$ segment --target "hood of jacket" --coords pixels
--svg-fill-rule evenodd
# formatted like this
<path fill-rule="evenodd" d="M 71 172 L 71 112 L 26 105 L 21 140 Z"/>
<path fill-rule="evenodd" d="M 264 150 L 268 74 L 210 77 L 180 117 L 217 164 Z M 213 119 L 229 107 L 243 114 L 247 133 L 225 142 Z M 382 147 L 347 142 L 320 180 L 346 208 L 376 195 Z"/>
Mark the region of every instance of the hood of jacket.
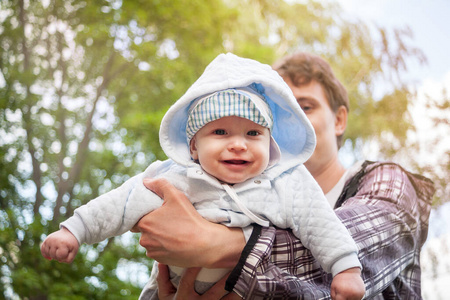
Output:
<path fill-rule="evenodd" d="M 231 53 L 218 55 L 206 68 L 203 73 L 178 101 L 173 104 L 162 119 L 159 136 L 161 146 L 168 157 L 179 164 L 188 167 L 196 163 L 191 159 L 186 133 L 186 125 L 191 104 L 198 98 L 217 91 L 231 88 L 250 87 L 265 98 L 269 105 L 273 115 L 274 123 L 271 134 L 276 141 L 281 151 L 280 161 L 265 172 L 274 177 L 294 166 L 304 163 L 313 153 L 316 141 L 315 133 L 311 124 L 297 102 L 292 92 L 281 76 L 268 65 L 260 63 L 254 60 L 239 57 Z"/>

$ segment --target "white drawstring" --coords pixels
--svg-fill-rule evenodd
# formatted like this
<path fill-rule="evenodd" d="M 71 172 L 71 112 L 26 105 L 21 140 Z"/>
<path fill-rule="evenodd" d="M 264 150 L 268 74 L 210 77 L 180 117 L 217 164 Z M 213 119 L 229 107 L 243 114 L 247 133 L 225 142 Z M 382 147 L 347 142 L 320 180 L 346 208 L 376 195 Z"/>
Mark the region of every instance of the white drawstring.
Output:
<path fill-rule="evenodd" d="M 234 189 L 227 184 L 222 184 L 225 190 L 236 203 L 243 213 L 249 217 L 254 222 L 264 227 L 268 227 L 269 225 L 269 221 L 263 219 L 251 212 L 239 198 Z"/>

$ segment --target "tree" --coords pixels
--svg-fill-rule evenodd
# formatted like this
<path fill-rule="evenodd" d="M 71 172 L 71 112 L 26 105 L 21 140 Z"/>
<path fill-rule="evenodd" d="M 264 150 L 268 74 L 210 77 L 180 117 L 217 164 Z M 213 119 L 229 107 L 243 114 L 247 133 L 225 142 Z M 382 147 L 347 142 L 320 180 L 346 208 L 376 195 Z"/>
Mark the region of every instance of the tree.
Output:
<path fill-rule="evenodd" d="M 132 259 L 148 266 L 150 262 L 137 247 L 136 241 L 129 247 L 110 239 L 107 243 L 83 248 L 76 262 L 68 266 L 40 259 L 39 246 L 43 236 L 57 229 L 59 222 L 72 214 L 74 208 L 125 180 L 144 168 L 153 158 L 164 158 L 157 142 L 157 132 L 162 111 L 184 91 L 200 71 L 200 67 L 213 57 L 212 52 L 221 47 L 221 32 L 228 9 L 219 8 L 223 3 L 211 1 L 207 4 L 193 5 L 185 1 L 173 2 L 168 6 L 147 3 L 108 1 L 70 1 L 30 2 L 21 0 L 1 2 L 1 72 L 4 79 L 1 95 L 1 127 L 3 139 L 1 143 L 2 169 L 0 226 L 1 234 L 2 277 L 12 283 L 2 285 L 2 294 L 8 287 L 20 296 L 35 299 L 58 297 L 100 299 L 118 297 L 123 294 L 137 297 L 140 288 L 119 282 L 115 271 L 121 259 Z M 182 46 L 192 51 L 179 52 L 172 44 L 175 39 Z M 202 42 L 193 47 L 184 46 L 200 37 Z M 203 12 L 206 17 L 200 20 L 194 12 Z M 142 113 L 144 107 L 150 107 L 148 115 Z"/>
<path fill-rule="evenodd" d="M 121 265 L 134 262 L 150 268 L 151 262 L 139 247 L 136 235 L 124 240 L 117 238 L 92 246 L 83 246 L 75 262 L 69 265 L 46 261 L 40 256 L 39 245 L 45 236 L 56 229 L 61 221 L 71 215 L 76 207 L 119 185 L 131 176 L 143 170 L 153 160 L 166 158 L 158 143 L 159 123 L 168 106 L 177 100 L 201 73 L 206 65 L 220 52 L 231 51 L 269 64 L 282 55 L 297 50 L 312 51 L 331 59 L 338 76 L 348 86 L 353 108 L 352 122 L 358 125 L 348 135 L 350 139 L 378 137 L 384 132 L 390 132 L 401 142 L 411 121 L 397 117 L 406 114 L 406 105 L 411 101 L 401 79 L 408 58 L 423 59 L 418 51 L 404 43 L 410 36 L 400 31 L 395 33 L 393 41 L 385 36 L 390 32 L 380 29 L 373 33 L 361 22 L 353 23 L 339 18 L 339 7 L 311 1 L 303 4 L 269 0 L 225 1 L 215 0 L 202 2 L 181 0 L 167 2 L 103 0 L 37 1 L 9 0 L 0 2 L 0 256 L 2 262 L 0 292 L 8 298 L 14 293 L 23 298 L 36 299 L 111 299 L 128 296 L 136 299 L 140 288 L 136 282 L 120 281 L 118 271 Z M 396 78 L 391 92 L 380 101 L 374 101 L 374 82 L 382 74 L 390 74 Z M 390 114 L 396 116 L 397 130 L 384 126 L 386 119 L 377 113 L 386 111 L 392 97 L 403 100 L 394 108 L 389 107 Z M 374 43 L 373 34 L 379 36 L 379 43 Z"/>
<path fill-rule="evenodd" d="M 424 292 L 424 298 L 429 299 L 446 299 L 443 288 L 449 273 L 450 267 L 449 261 L 441 258 L 448 256 L 450 241 L 446 212 L 445 208 L 442 204 L 446 203 L 448 209 L 448 203 L 450 196 L 450 189 L 448 185 L 450 178 L 450 159 L 449 138 L 448 134 L 450 127 L 449 112 L 450 114 L 450 97 L 445 87 L 442 91 L 436 90 L 438 95 L 425 95 L 426 105 L 424 109 L 426 115 L 431 116 L 431 128 L 428 129 L 427 135 L 428 139 L 417 144 L 417 153 L 423 157 L 430 158 L 426 163 L 419 164 L 415 162 L 421 174 L 425 175 L 432 179 L 437 190 L 434 199 L 434 206 L 438 208 L 433 212 L 435 215 L 435 222 L 441 222 L 435 228 L 421 254 L 421 260 L 423 262 L 422 278 L 428 282 L 428 291 Z"/>
<path fill-rule="evenodd" d="M 450 97 L 447 89 L 444 88 L 440 91 L 436 91 L 438 95 L 432 95 L 425 94 L 425 107 L 421 108 L 425 111 L 424 115 L 430 116 L 430 125 L 432 132 L 427 133 L 427 140 L 422 140 L 414 141 L 414 145 L 417 156 L 424 156 L 430 159 L 418 163 L 415 159 L 408 156 L 412 161 L 411 163 L 423 174 L 433 180 L 436 188 L 436 192 L 433 205 L 437 207 L 449 201 L 450 197 L 450 188 L 448 185 L 450 178 L 450 153 L 448 133 L 450 129 L 450 122 L 449 118 L 450 110 Z"/>
<path fill-rule="evenodd" d="M 434 142 L 425 149 L 426 153 L 431 153 L 438 148 L 443 152 L 438 164 L 422 166 L 423 173 L 431 178 L 435 183 L 437 187 L 437 195 L 435 195 L 435 205 L 437 206 L 449 201 L 450 197 L 450 188 L 448 184 L 450 177 L 450 151 L 448 143 L 448 136 L 446 136 L 450 129 L 450 122 L 449 118 L 450 110 L 450 97 L 447 90 L 442 91 L 442 99 L 430 99 L 427 106 L 432 117 L 434 128 L 438 134 L 434 138 Z"/>

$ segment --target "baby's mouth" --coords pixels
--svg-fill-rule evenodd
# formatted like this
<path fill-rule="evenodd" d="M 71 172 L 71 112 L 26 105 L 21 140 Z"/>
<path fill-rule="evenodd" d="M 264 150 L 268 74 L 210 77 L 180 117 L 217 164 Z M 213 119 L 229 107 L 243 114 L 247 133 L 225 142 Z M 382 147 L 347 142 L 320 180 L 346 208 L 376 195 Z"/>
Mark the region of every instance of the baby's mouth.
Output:
<path fill-rule="evenodd" d="M 248 161 L 244 160 L 225 160 L 224 162 L 228 164 L 240 165 L 248 163 Z"/>

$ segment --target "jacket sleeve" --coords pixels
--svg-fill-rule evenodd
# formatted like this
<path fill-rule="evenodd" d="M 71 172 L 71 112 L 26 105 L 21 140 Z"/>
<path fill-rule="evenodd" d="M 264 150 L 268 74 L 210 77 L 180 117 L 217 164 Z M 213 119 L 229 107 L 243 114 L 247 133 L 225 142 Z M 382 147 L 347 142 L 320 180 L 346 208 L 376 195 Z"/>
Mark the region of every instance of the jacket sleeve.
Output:
<path fill-rule="evenodd" d="M 312 254 L 320 264 L 323 269 L 334 276 L 339 273 L 347 269 L 355 267 L 362 268 L 357 256 L 357 248 L 355 243 L 348 231 L 336 215 L 326 199 L 320 187 L 303 165 L 295 168 L 292 173 L 287 174 L 286 178 L 287 182 L 286 186 L 292 187 L 292 193 L 279 193 L 279 195 L 284 195 L 286 209 L 287 223 L 287 227 L 292 228 L 293 233 Z"/>
<path fill-rule="evenodd" d="M 420 298 L 420 267 L 418 257 L 427 235 L 431 198 L 435 190 L 430 181 L 422 177 L 408 173 L 396 164 L 365 164 L 361 171 L 346 186 L 343 195 L 339 200 L 340 207 L 336 209 L 336 213 L 351 234 L 357 245 L 359 251 L 358 255 L 363 267 L 362 275 L 366 285 L 366 297 L 370 298 L 380 294 L 393 293 L 399 298 L 408 299 Z M 331 278 L 320 266 L 309 250 L 289 231 L 273 228 L 262 228 L 255 237 L 250 250 L 243 252 L 240 264 L 234 269 L 227 282 L 227 287 L 245 299 L 284 299 L 308 297 L 312 299 L 329 298 Z"/>
<path fill-rule="evenodd" d="M 77 238 L 80 245 L 84 243 L 90 244 L 97 243 L 111 237 L 120 235 L 128 231 L 138 222 L 141 217 L 155 209 L 161 205 L 162 201 L 158 196 L 147 189 L 143 184 L 143 179 L 149 171 L 147 171 L 129 179 L 119 187 L 104 194 L 90 201 L 86 204 L 76 209 L 73 216 L 59 225 L 66 228 Z"/>

